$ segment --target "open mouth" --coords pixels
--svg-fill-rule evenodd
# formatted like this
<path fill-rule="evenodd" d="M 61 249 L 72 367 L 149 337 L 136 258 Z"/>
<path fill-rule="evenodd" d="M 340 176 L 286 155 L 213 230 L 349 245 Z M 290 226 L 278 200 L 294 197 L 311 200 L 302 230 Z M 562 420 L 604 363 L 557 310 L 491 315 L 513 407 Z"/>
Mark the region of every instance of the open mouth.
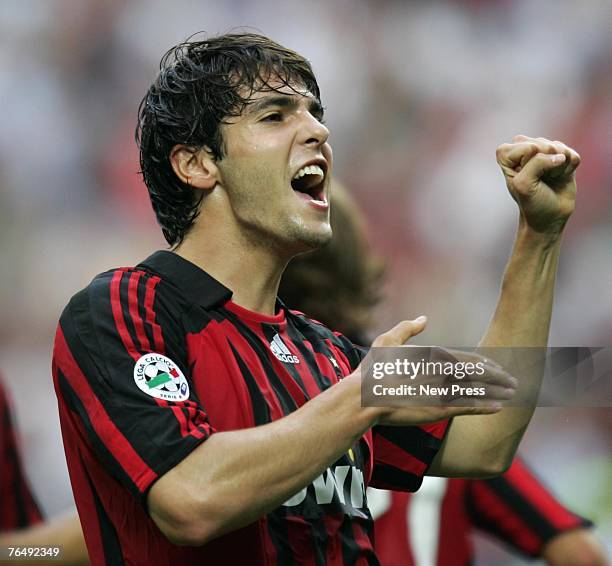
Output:
<path fill-rule="evenodd" d="M 291 184 L 293 190 L 312 200 L 320 202 L 325 202 L 324 185 L 325 177 L 325 173 L 319 165 L 308 165 L 300 169 L 292 179 Z"/>

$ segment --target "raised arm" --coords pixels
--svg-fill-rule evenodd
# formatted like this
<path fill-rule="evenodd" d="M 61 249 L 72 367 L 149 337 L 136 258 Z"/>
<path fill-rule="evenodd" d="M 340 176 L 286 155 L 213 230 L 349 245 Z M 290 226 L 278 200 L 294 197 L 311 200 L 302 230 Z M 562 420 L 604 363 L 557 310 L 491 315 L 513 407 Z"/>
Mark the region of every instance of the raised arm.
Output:
<path fill-rule="evenodd" d="M 562 233 L 566 222 L 574 209 L 576 193 L 575 170 L 580 162 L 580 155 L 561 142 L 516 135 L 512 143 L 499 146 L 497 150 L 497 160 L 503 172 L 509 192 L 518 205 L 520 214 L 516 241 L 502 280 L 501 293 L 495 313 L 480 347 L 546 347 L 552 309 L 554 288 Z M 487 460 L 489 469 L 501 473 L 509 467 L 517 447 L 532 416 L 543 372 L 543 357 L 540 355 L 539 367 L 518 377 L 520 382 L 515 400 L 520 400 L 522 407 L 509 407 L 494 415 L 462 417 L 455 418 L 429 473 L 450 476 L 479 475 L 481 462 Z"/>

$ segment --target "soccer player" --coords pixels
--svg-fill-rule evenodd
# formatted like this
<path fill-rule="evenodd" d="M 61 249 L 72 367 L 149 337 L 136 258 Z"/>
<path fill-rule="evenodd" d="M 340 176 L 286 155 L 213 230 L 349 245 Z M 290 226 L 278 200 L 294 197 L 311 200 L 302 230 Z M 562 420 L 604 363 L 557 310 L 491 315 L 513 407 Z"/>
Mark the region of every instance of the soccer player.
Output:
<path fill-rule="evenodd" d="M 425 471 L 442 476 L 496 474 L 508 468 L 534 407 L 501 409 L 501 401 L 537 388 L 538 375 L 516 381 L 494 362 L 473 354 L 485 370 L 479 381 L 490 386 L 490 395 L 477 404 L 430 407 L 362 408 L 360 363 L 365 353 L 346 338 L 286 308 L 275 297 L 284 265 L 295 255 L 318 247 L 330 239 L 329 200 L 332 158 L 317 82 L 310 66 L 302 56 L 258 34 L 233 34 L 180 44 L 163 58 L 160 72 L 141 103 L 138 128 L 142 170 L 157 218 L 172 251 L 158 251 L 135 267 L 109 270 L 72 298 L 62 314 L 55 340 L 53 369 L 68 468 L 87 544 L 93 564 L 376 564 L 371 519 L 364 493 L 365 485 L 415 490 Z M 561 234 L 574 205 L 579 154 L 558 141 L 518 137 L 498 149 L 497 157 L 521 212 L 517 240 L 505 274 L 499 303 L 483 345 L 546 345 Z M 399 346 L 425 327 L 425 317 L 401 322 L 374 341 L 373 346 Z M 434 361 L 449 355 L 436 349 Z"/>
<path fill-rule="evenodd" d="M 386 566 L 466 566 L 475 562 L 472 533 L 476 529 L 486 532 L 525 557 L 544 559 L 549 565 L 580 566 L 604 566 L 608 563 L 603 548 L 591 531 L 592 523 L 567 509 L 555 498 L 518 457 L 504 475 L 488 479 L 477 479 L 426 477 L 416 493 L 368 489 L 368 502 L 375 521 L 375 546 L 379 560 Z M 365 223 L 360 211 L 341 184 L 334 182 L 331 212 L 332 240 L 320 249 L 294 258 L 284 270 L 278 294 L 288 307 L 298 309 L 326 325 L 339 331 L 356 343 L 367 343 L 368 330 L 373 321 L 373 309 L 379 303 L 383 264 L 371 251 L 365 237 Z"/>

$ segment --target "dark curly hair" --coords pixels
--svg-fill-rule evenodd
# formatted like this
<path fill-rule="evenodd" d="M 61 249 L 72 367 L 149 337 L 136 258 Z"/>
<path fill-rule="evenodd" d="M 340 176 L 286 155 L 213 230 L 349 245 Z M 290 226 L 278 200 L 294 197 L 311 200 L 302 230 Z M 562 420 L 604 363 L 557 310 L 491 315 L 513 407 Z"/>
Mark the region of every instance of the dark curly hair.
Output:
<path fill-rule="evenodd" d="M 160 72 L 139 106 L 136 140 L 140 150 L 141 173 L 149 192 L 153 208 L 166 240 L 172 246 L 180 245 L 198 214 L 203 192 L 195 190 L 176 176 L 170 162 L 170 152 L 175 145 L 182 144 L 196 151 L 205 147 L 215 159 L 223 159 L 224 145 L 219 126 L 229 117 L 241 115 L 255 92 L 278 90 L 284 86 L 306 88 L 316 99 L 320 99 L 320 91 L 310 63 L 303 57 L 264 36 L 252 33 L 236 33 L 195 41 L 194 36 L 170 49 L 161 59 Z M 272 86 L 271 81 L 279 81 L 281 86 Z"/>

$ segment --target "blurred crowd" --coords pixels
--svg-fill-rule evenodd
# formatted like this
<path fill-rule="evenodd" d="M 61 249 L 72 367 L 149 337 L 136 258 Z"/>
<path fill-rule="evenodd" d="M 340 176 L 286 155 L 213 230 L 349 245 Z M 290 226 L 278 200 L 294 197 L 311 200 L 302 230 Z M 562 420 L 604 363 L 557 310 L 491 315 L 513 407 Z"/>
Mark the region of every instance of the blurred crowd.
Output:
<path fill-rule="evenodd" d="M 160 56 L 174 44 L 199 31 L 215 34 L 246 27 L 263 33 L 309 57 L 319 78 L 335 159 L 335 175 L 350 188 L 368 218 L 370 240 L 387 266 L 384 305 L 379 308 L 377 326 L 382 329 L 404 317 L 428 314 L 429 326 L 421 341 L 456 346 L 475 345 L 494 308 L 501 272 L 509 252 L 518 216 L 495 163 L 495 147 L 518 133 L 562 140 L 583 155 L 579 173 L 579 205 L 566 234 L 551 336 L 551 345 L 609 346 L 612 332 L 612 4 L 607 0 L 482 0 L 429 1 L 375 0 L 231 0 L 220 2 L 209 0 L 4 0 L 0 4 L 0 247 L 2 262 L 0 273 L 0 369 L 15 401 L 28 473 L 44 510 L 51 516 L 72 505 L 48 365 L 55 326 L 62 306 L 98 272 L 118 265 L 133 265 L 152 250 L 165 247 L 138 171 L 138 154 L 133 138 L 137 106 L 156 72 Z M 540 409 L 524 442 L 524 452 L 568 505 L 598 522 L 601 534 L 612 548 L 612 420 L 609 409 Z M 498 556 L 499 564 L 513 564 L 513 558 Z"/>

